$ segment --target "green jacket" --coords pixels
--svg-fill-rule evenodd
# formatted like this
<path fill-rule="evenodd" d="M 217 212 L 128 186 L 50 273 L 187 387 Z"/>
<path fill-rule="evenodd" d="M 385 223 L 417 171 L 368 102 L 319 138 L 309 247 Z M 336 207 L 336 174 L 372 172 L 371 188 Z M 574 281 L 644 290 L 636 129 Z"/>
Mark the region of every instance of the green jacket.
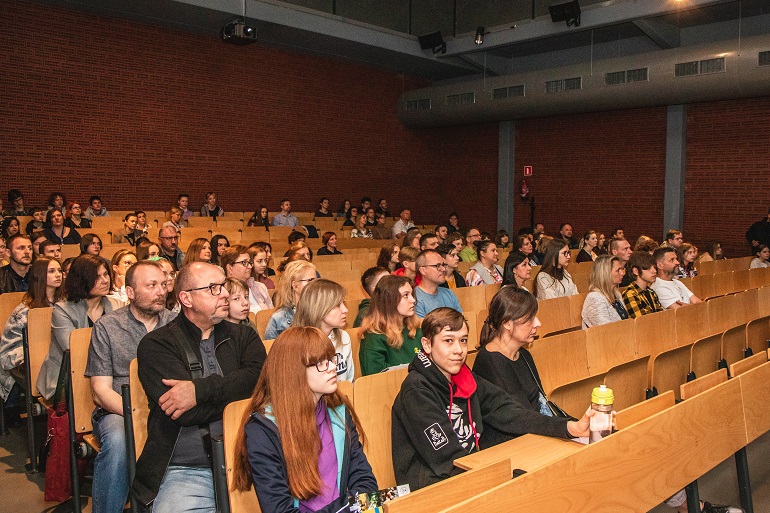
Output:
<path fill-rule="evenodd" d="M 421 343 L 422 333 L 420 328 L 417 328 L 414 338 L 410 337 L 406 328 L 402 331 L 403 345 L 399 350 L 387 345 L 385 334 L 367 333 L 361 343 L 359 351 L 359 360 L 363 376 L 381 372 L 387 368 L 411 363 L 415 356 L 421 349 Z"/>
<path fill-rule="evenodd" d="M 371 299 L 364 299 L 359 303 L 358 313 L 354 321 L 353 327 L 360 327 L 362 323 L 363 318 L 369 313 L 370 309 L 370 305 Z"/>

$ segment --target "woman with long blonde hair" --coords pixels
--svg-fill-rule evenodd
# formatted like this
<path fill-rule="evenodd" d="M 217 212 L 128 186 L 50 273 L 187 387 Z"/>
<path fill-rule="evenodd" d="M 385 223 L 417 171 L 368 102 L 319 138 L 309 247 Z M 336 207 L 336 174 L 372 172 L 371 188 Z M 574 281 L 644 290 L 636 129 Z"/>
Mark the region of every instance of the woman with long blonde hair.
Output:
<path fill-rule="evenodd" d="M 266 340 L 272 340 L 289 327 L 292 323 L 297 303 L 299 302 L 300 295 L 305 286 L 317 278 L 316 267 L 306 260 L 302 259 L 287 264 L 285 268 L 274 297 L 274 305 L 276 310 L 269 319 L 265 334 Z"/>
<path fill-rule="evenodd" d="M 582 311 L 583 329 L 629 318 L 626 310 L 620 293 L 618 289 L 625 273 L 625 268 L 621 261 L 616 257 L 608 255 L 602 255 L 597 258 L 589 277 L 589 292 L 585 300 Z"/>
<path fill-rule="evenodd" d="M 242 422 L 244 426 L 236 440 L 233 489 L 245 491 L 253 484 L 263 513 L 294 511 L 312 511 L 335 512 L 346 506 L 349 493 L 364 493 L 378 490 L 377 483 L 362 448 L 363 432 L 350 402 L 337 388 L 336 366 L 338 355 L 329 340 L 319 329 L 311 327 L 291 327 L 278 337 L 266 360 Z"/>
<path fill-rule="evenodd" d="M 415 313 L 416 300 L 412 294 L 411 283 L 407 277 L 390 275 L 381 278 L 374 291 L 369 314 L 363 319 L 360 333 L 362 339 L 359 351 L 359 360 L 363 376 L 380 372 L 394 366 L 409 364 L 420 349 L 422 333 L 419 327 L 419 320 Z"/>
<path fill-rule="evenodd" d="M 319 328 L 333 343 L 337 352 L 338 359 L 337 368 L 338 379 L 344 381 L 353 381 L 354 375 L 354 364 L 352 356 L 352 347 L 349 334 L 345 330 L 348 310 L 344 302 L 346 290 L 341 285 L 333 281 L 324 279 L 316 279 L 305 287 L 300 296 L 293 322 L 293 326 L 311 326 Z"/>

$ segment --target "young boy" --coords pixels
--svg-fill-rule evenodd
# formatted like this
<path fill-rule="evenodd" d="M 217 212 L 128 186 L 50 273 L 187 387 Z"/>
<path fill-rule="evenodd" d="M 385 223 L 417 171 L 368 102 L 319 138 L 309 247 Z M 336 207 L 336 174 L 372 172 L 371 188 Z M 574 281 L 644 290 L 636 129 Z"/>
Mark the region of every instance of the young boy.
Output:
<path fill-rule="evenodd" d="M 409 484 L 413 491 L 462 472 L 452 464 L 457 458 L 525 433 L 533 433 L 564 438 L 588 436 L 589 418 L 587 413 L 577 422 L 562 418 L 544 416 L 513 401 L 507 393 L 482 378 L 475 376 L 465 364 L 467 352 L 468 325 L 461 313 L 451 308 L 441 307 L 430 312 L 424 319 L 422 325 L 422 351 L 414 359 L 392 408 L 392 450 L 395 476 L 398 483 Z"/>

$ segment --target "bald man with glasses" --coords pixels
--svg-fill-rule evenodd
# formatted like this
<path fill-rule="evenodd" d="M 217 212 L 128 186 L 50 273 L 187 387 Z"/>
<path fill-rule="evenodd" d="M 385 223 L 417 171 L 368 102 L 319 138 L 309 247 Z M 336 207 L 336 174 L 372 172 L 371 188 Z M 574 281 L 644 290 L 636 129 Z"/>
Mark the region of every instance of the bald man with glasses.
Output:
<path fill-rule="evenodd" d="M 249 397 L 254 388 L 266 356 L 265 348 L 256 332 L 248 326 L 221 321 L 227 317 L 229 294 L 224 287 L 225 275 L 219 267 L 203 262 L 187 264 L 177 275 L 175 290 L 182 312 L 167 325 L 144 336 L 137 349 L 139 377 L 149 400 L 148 437 L 144 450 L 137 462 L 132 494 L 145 508 L 151 504 L 153 513 L 196 511 L 216 511 L 210 455 L 210 438 L 222 434 L 222 411 L 228 403 Z"/>

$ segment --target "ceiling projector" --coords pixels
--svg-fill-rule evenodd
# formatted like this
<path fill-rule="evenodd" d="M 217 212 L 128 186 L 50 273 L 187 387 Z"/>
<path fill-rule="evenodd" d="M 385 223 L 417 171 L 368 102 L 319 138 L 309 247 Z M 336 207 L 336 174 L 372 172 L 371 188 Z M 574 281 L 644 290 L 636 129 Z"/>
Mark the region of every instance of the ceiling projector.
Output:
<path fill-rule="evenodd" d="M 244 20 L 238 19 L 224 26 L 221 30 L 221 39 L 226 43 L 241 45 L 245 45 L 257 42 L 257 37 L 256 28 L 246 24 Z"/>

